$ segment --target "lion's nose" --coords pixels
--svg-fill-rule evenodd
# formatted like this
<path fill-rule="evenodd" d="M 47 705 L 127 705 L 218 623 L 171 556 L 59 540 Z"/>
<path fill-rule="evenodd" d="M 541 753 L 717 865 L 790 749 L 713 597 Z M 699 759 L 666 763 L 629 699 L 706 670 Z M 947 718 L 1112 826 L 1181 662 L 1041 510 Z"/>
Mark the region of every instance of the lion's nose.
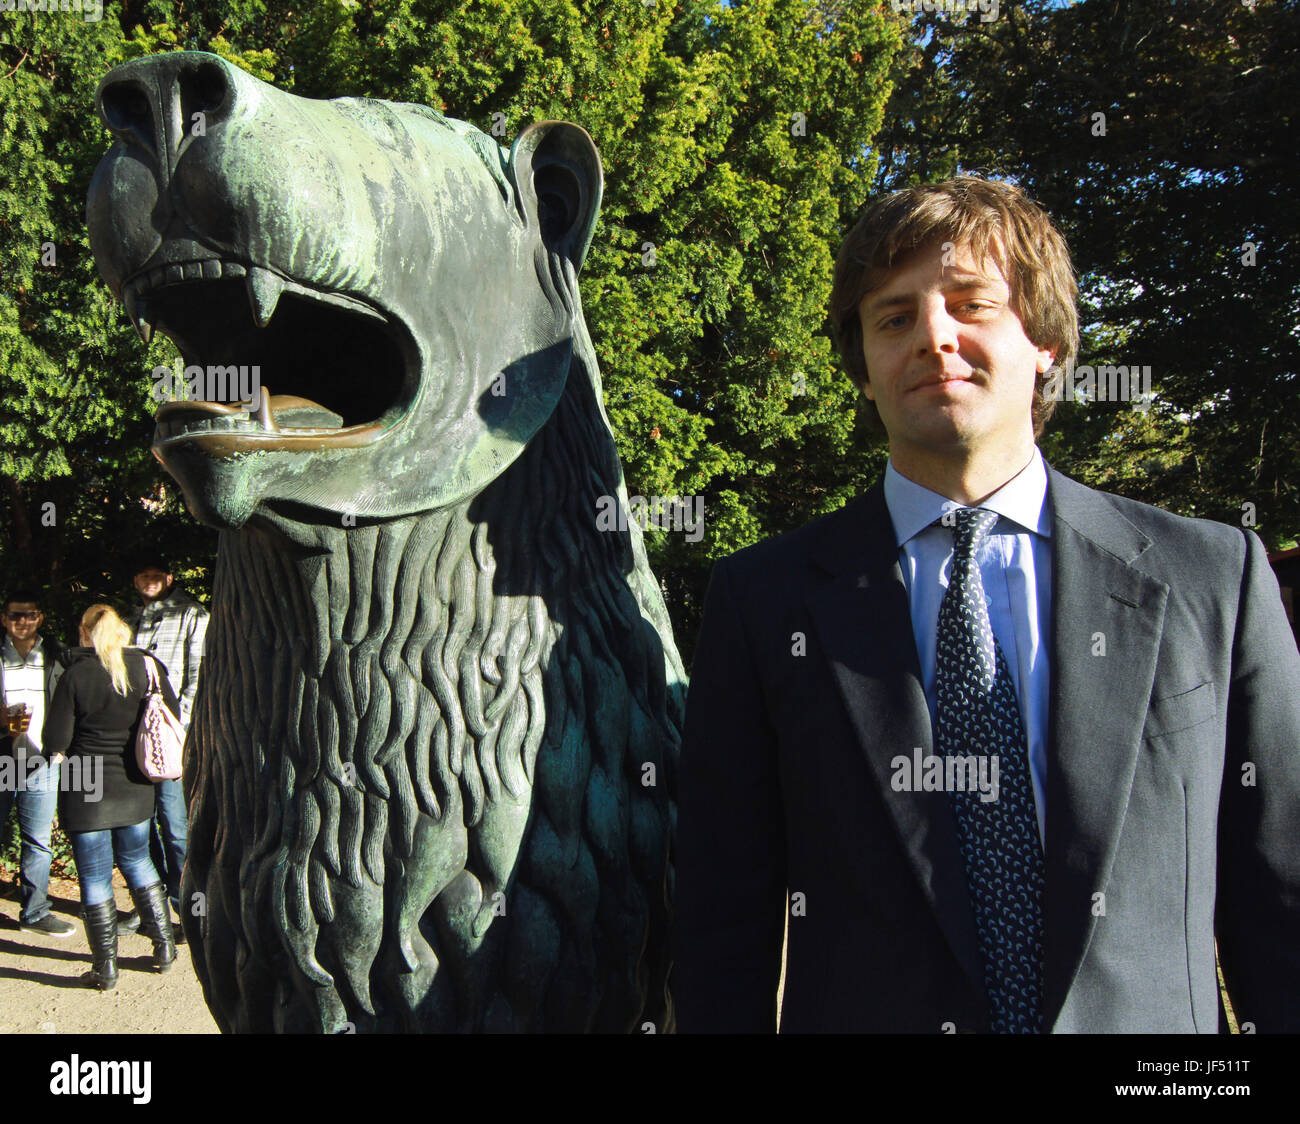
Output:
<path fill-rule="evenodd" d="M 191 138 L 199 138 L 232 114 L 237 90 L 230 66 L 217 56 L 201 52 L 178 52 L 136 60 L 114 69 L 102 81 L 95 102 L 108 128 L 125 144 L 150 152 L 168 177 Z"/>

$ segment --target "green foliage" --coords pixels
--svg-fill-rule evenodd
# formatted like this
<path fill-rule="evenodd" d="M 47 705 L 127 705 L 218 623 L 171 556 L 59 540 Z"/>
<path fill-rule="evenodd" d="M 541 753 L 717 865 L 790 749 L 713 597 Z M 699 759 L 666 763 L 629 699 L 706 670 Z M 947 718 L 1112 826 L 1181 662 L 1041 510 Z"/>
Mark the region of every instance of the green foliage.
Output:
<path fill-rule="evenodd" d="M 0 545 L 0 579 L 46 585 L 62 635 L 88 601 L 129 592 L 121 564 L 143 542 L 164 543 L 199 596 L 206 592 L 215 536 L 195 524 L 148 450 L 152 427 L 148 372 L 175 354 L 165 338 L 144 347 L 96 274 L 84 230 L 83 199 L 95 164 L 112 140 L 92 111 L 96 81 L 118 61 L 163 50 L 208 49 L 303 97 L 366 96 L 420 102 L 472 122 L 507 144 L 531 121 L 560 117 L 587 128 L 604 160 L 606 195 L 580 289 L 631 494 L 705 497 L 705 540 L 651 530 L 647 545 L 688 660 L 712 559 L 837 508 L 877 477 L 884 463 L 883 435 L 856 422 L 853 389 L 837 365 L 824 326 L 834 256 L 842 235 L 873 191 L 969 168 L 1016 178 L 1062 222 L 1084 279 L 1084 362 L 1150 364 L 1158 398 L 1150 413 L 1063 404 L 1042 443 L 1050 461 L 1081 479 L 1177 510 L 1238 521 L 1242 501 L 1255 502 L 1264 538 L 1280 546 L 1300 529 L 1294 314 L 1300 282 L 1298 182 L 1288 172 L 1297 141 L 1287 93 L 1295 87 L 1298 22 L 1291 2 L 1084 0 L 1003 4 L 995 22 L 930 14 L 907 18 L 859 0 L 322 0 L 217 0 L 197 6 L 157 1 L 106 6 L 105 18 L 8 16 L 0 28 L 0 467 L 13 529 Z M 1258 265 L 1241 265 L 1239 246 L 1258 242 Z M 1091 135 L 1093 113 L 1107 113 L 1107 135 Z M 55 266 L 40 265 L 44 244 L 54 243 Z"/>
<path fill-rule="evenodd" d="M 1081 280 L 1082 364 L 1150 365 L 1156 400 L 1146 416 L 1107 405 L 1061 405 L 1042 446 L 1052 463 L 1082 480 L 1187 515 L 1241 524 L 1243 504 L 1255 505 L 1260 536 L 1274 549 L 1293 543 L 1300 532 L 1300 337 L 1295 328 L 1300 295 L 1300 188 L 1294 173 L 1297 139 L 1292 97 L 1300 72 L 1300 23 L 1292 0 L 1245 5 L 1236 0 L 1088 0 L 1067 6 L 1049 0 L 1002 5 L 999 20 L 985 24 L 925 15 L 916 21 L 917 39 L 898 60 L 899 83 L 882 135 L 882 187 L 942 178 L 959 167 L 1014 179 L 1047 208 L 1066 233 Z M 1257 245 L 1254 265 L 1243 262 L 1247 242 Z"/>
<path fill-rule="evenodd" d="M 92 600 L 111 598 L 124 584 L 114 565 L 145 541 L 164 542 L 183 559 L 210 559 L 213 537 L 185 517 L 148 450 L 152 427 L 148 372 L 152 364 L 108 288 L 99 280 L 85 230 L 84 201 L 91 174 L 109 139 L 94 110 L 93 96 L 101 76 L 128 56 L 128 44 L 110 8 L 101 22 L 86 22 L 77 13 L 9 14 L 0 23 L 0 93 L 6 108 L 0 119 L 0 417 L 0 479 L 6 488 L 11 530 L 0 547 L 0 579 L 48 588 L 47 631 L 66 639 L 75 638 L 75 616 Z M 165 341 L 150 351 L 167 354 Z"/>
<path fill-rule="evenodd" d="M 866 198 L 874 166 L 865 148 L 879 126 L 902 23 L 878 8 L 832 0 L 756 0 L 734 4 L 501 0 L 287 3 L 235 0 L 196 7 L 154 3 L 107 9 L 99 26 L 60 20 L 5 23 L 0 62 L 14 71 L 21 114 L 6 115 L 5 166 L 39 182 L 41 191 L 12 190 L 0 254 L 27 270 L 3 301 L 8 375 L 21 408 L 6 416 L 4 472 L 16 521 L 16 551 L 5 551 L 3 576 L 48 584 L 66 620 L 89 599 L 123 589 L 125 575 L 112 564 L 139 542 L 164 540 L 205 585 L 213 538 L 182 514 L 175 491 L 149 458 L 148 372 L 173 354 L 165 339 L 142 346 L 94 273 L 80 211 L 91 170 L 112 140 L 91 109 L 96 81 L 116 62 L 161 50 L 208 49 L 303 97 L 366 96 L 421 102 L 477 125 L 506 144 L 532 121 L 559 117 L 586 127 L 601 152 L 606 178 L 602 217 L 582 279 L 582 294 L 631 494 L 704 496 L 707 534 L 701 544 L 653 531 L 647 542 L 684 650 L 689 652 L 712 559 L 838 506 L 870 480 L 877 441 L 854 429 L 853 389 L 839 371 L 822 329 L 837 238 Z M 35 270 L 35 248 L 49 230 L 68 251 L 53 271 Z M 41 523 L 46 501 L 55 504 L 55 526 Z"/>

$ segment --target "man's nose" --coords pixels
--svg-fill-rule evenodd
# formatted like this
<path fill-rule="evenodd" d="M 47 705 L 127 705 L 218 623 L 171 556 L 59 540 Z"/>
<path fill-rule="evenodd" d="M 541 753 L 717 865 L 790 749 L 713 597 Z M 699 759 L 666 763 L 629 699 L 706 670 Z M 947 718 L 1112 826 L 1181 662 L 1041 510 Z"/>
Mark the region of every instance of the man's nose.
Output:
<path fill-rule="evenodd" d="M 127 146 L 147 153 L 168 183 L 179 158 L 191 142 L 233 115 L 237 89 L 230 65 L 217 56 L 203 52 L 177 52 L 135 60 L 113 69 L 101 82 L 95 103 L 108 129 Z"/>
<path fill-rule="evenodd" d="M 955 354 L 958 350 L 957 323 L 949 313 L 946 302 L 941 299 L 922 302 L 918 310 L 916 329 L 916 343 L 919 354 Z"/>

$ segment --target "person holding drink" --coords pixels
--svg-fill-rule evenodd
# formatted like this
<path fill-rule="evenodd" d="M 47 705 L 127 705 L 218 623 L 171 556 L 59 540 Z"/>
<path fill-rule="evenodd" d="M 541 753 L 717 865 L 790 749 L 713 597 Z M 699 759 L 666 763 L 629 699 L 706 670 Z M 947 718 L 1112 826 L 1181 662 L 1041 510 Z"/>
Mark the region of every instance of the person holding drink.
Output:
<path fill-rule="evenodd" d="M 51 839 L 59 786 L 59 768 L 42 756 L 41 733 L 44 716 L 65 666 L 65 652 L 57 640 L 40 634 L 44 619 L 38 596 L 30 590 L 14 590 L 6 600 L 2 616 L 5 637 L 0 642 L 0 696 L 4 702 L 6 723 L 0 734 L 0 754 L 14 759 L 0 786 L 0 834 L 7 830 L 11 808 L 17 808 L 21 837 L 20 873 L 21 899 L 20 924 L 22 931 L 63 938 L 75 933 L 75 926 L 52 913 L 48 891 L 52 858 Z"/>

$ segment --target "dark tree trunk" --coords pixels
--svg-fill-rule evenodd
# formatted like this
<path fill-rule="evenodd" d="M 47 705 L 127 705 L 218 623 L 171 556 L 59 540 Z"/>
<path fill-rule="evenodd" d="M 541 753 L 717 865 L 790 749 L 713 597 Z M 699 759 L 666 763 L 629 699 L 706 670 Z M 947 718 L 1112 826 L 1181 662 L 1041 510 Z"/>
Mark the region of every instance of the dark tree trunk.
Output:
<path fill-rule="evenodd" d="M 35 571 L 32 547 L 32 533 L 27 510 L 26 499 L 20 482 L 11 476 L 5 474 L 4 479 L 9 499 L 12 523 L 13 541 L 16 548 L 17 560 L 23 581 L 30 584 L 35 580 Z"/>

